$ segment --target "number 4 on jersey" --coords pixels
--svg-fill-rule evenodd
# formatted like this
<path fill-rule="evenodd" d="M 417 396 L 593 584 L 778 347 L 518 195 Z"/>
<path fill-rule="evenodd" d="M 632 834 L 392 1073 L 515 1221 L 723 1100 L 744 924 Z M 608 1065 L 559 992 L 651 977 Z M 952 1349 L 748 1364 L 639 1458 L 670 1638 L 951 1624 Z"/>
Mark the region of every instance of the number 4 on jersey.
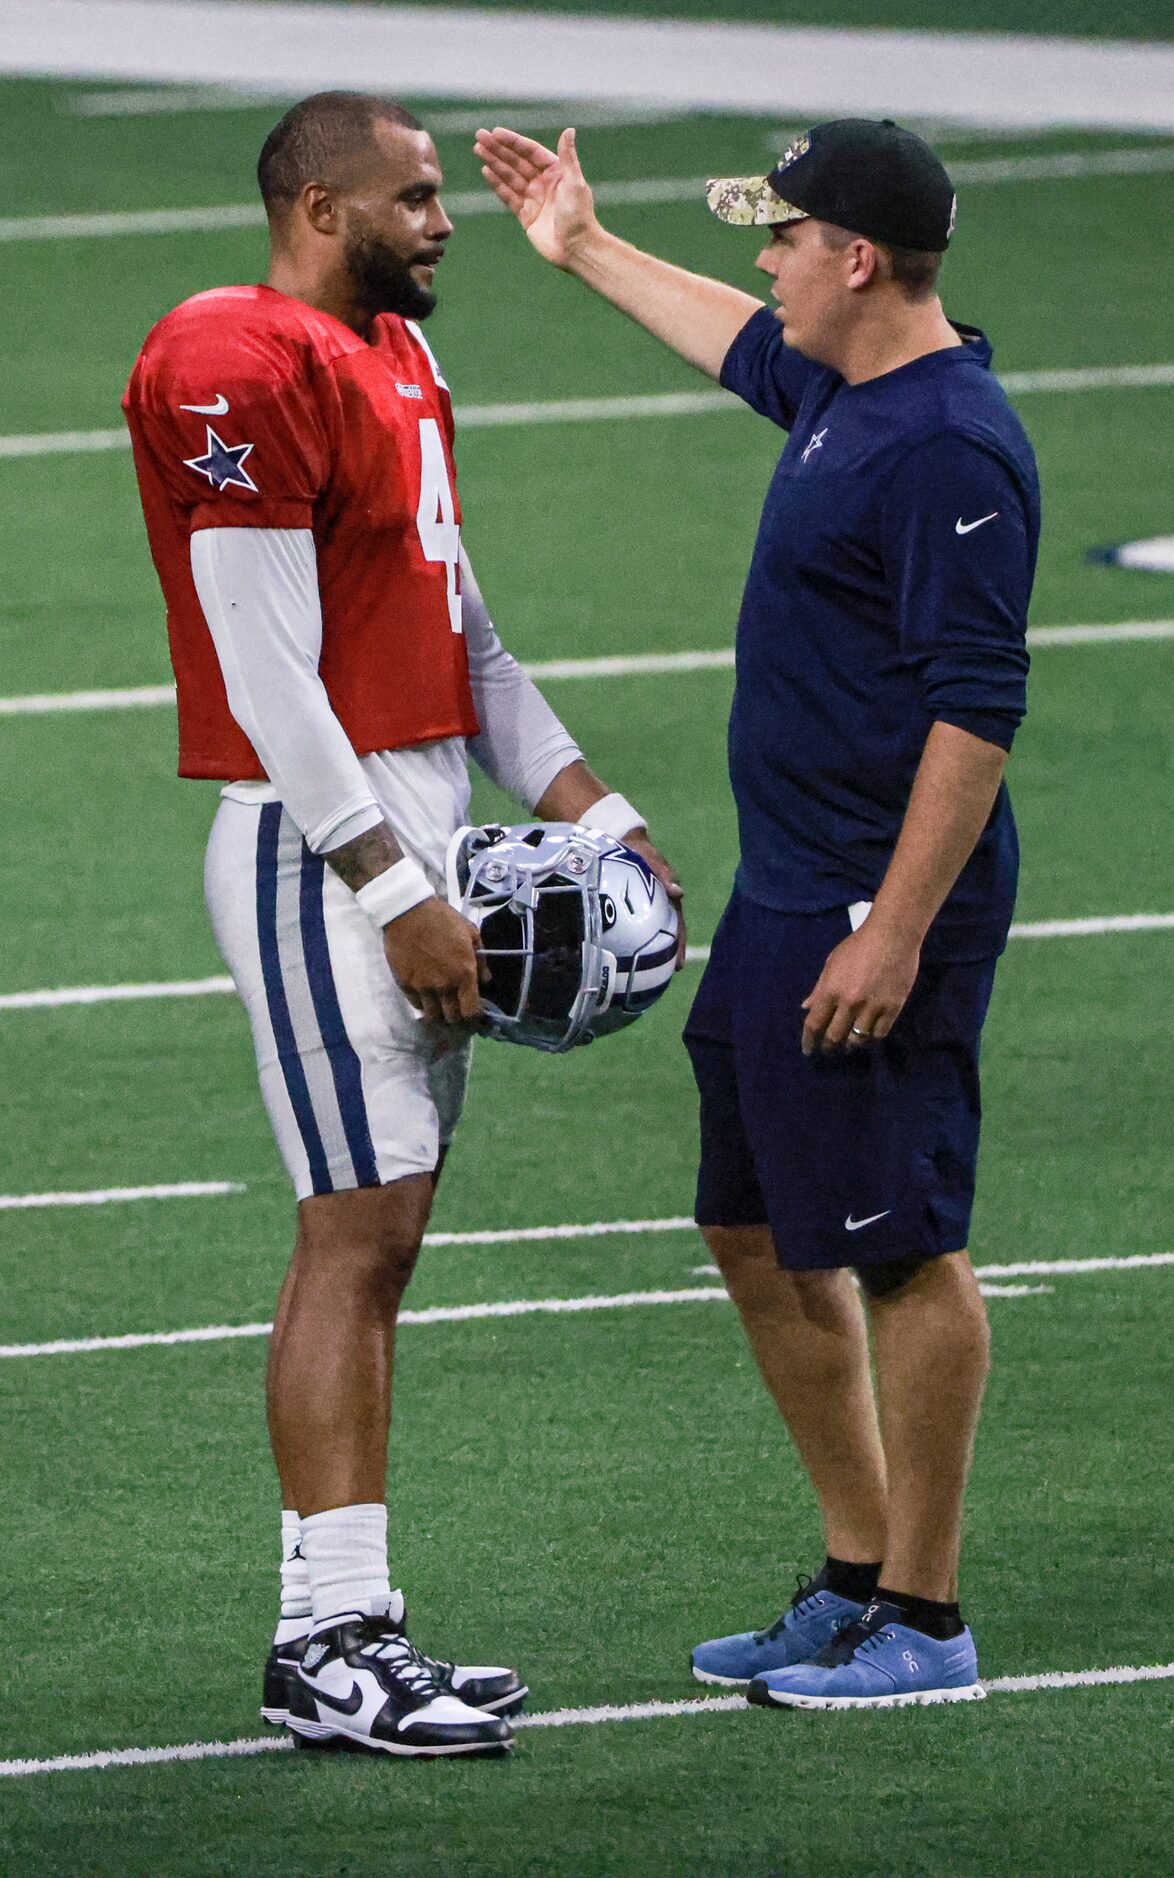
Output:
<path fill-rule="evenodd" d="M 418 532 L 425 558 L 431 562 L 443 563 L 446 569 L 448 609 L 452 631 L 458 634 L 463 631 L 459 577 L 460 528 L 456 519 L 454 498 L 439 426 L 435 418 L 420 419 L 421 465 L 421 486 L 417 517 Z"/>

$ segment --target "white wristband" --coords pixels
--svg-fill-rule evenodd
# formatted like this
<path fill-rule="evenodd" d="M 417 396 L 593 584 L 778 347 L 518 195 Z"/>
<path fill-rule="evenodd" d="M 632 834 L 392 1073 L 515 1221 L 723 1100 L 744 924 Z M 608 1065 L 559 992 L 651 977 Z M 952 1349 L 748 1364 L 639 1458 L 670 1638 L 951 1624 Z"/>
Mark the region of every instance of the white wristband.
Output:
<path fill-rule="evenodd" d="M 578 818 L 580 825 L 600 831 L 620 840 L 636 829 L 647 827 L 644 819 L 622 795 L 612 792 L 596 802 Z"/>
<path fill-rule="evenodd" d="M 405 857 L 361 887 L 355 896 L 359 905 L 378 930 L 435 894 L 421 867 L 411 858 Z"/>

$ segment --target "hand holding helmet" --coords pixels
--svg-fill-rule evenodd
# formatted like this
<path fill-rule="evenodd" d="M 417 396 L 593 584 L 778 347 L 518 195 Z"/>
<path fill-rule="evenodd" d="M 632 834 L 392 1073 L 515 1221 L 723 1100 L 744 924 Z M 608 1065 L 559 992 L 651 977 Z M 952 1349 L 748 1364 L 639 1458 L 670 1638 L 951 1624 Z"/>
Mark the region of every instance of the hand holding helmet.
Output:
<path fill-rule="evenodd" d="M 480 930 L 480 953 L 489 973 L 483 988 L 486 1033 L 497 1038 L 555 1054 L 630 1025 L 663 994 L 676 969 L 681 924 L 665 886 L 640 854 L 611 836 L 571 823 L 527 823 L 461 828 L 452 839 L 447 860 L 450 903 Z"/>

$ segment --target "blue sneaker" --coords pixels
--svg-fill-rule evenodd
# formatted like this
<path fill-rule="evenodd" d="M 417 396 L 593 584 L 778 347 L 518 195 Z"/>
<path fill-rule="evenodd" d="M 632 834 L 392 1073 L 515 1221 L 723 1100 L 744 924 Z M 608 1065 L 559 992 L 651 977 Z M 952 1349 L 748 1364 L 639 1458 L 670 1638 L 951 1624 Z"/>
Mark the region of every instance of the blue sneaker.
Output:
<path fill-rule="evenodd" d="M 902 1623 L 899 1608 L 886 1603 L 872 1603 L 859 1622 L 849 1625 L 810 1661 L 755 1677 L 748 1687 L 748 1700 L 755 1705 L 829 1710 L 871 1708 L 882 1709 L 984 1699 L 986 1692 L 978 1680 L 975 1646 L 969 1628 L 947 1641 L 937 1640 Z"/>
<path fill-rule="evenodd" d="M 860 1620 L 866 1605 L 843 1598 L 827 1589 L 823 1571 L 814 1580 L 798 1579 L 798 1589 L 788 1609 L 766 1630 L 738 1634 L 700 1644 L 692 1651 L 692 1675 L 699 1682 L 741 1688 L 754 1678 L 809 1661 L 846 1625 Z"/>

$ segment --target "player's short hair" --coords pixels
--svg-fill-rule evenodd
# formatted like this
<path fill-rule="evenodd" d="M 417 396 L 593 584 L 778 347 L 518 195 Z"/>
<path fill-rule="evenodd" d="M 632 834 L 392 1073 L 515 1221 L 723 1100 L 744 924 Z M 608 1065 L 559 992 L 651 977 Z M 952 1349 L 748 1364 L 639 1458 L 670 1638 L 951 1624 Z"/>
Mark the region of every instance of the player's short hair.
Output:
<path fill-rule="evenodd" d="M 330 91 L 313 95 L 293 106 L 267 136 L 258 160 L 257 179 L 266 211 L 272 217 L 286 213 L 305 187 L 310 182 L 344 184 L 371 150 L 374 125 L 381 121 L 412 130 L 424 129 L 418 119 L 400 103 L 376 95 L 344 91 Z"/>
<path fill-rule="evenodd" d="M 911 302 L 926 301 L 936 293 L 943 256 L 940 252 L 914 249 L 874 240 L 873 244 L 888 260 L 891 278 Z M 861 237 L 851 231 L 824 222 L 821 226 L 822 237 L 826 245 L 837 249 Z"/>

